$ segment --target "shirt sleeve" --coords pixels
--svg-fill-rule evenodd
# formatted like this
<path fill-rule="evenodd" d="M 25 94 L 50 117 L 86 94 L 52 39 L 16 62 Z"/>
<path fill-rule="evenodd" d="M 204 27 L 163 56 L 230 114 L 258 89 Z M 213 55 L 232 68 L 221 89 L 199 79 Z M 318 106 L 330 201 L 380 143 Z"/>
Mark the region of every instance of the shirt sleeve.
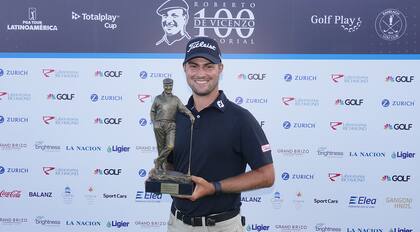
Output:
<path fill-rule="evenodd" d="M 250 112 L 246 111 L 243 119 L 240 124 L 240 148 L 243 155 L 248 164 L 253 170 L 261 167 L 268 164 L 273 163 L 270 145 L 268 141 L 264 132 L 258 122 Z"/>

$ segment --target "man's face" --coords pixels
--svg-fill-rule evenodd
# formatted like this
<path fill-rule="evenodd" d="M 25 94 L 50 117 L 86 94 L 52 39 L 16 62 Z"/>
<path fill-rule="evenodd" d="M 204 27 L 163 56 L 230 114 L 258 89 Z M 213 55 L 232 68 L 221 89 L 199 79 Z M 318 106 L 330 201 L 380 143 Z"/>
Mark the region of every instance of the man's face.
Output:
<path fill-rule="evenodd" d="M 163 88 L 164 86 L 164 92 L 167 94 L 171 94 L 172 93 L 173 85 L 174 84 L 164 84 Z"/>
<path fill-rule="evenodd" d="M 210 94 L 218 90 L 218 83 L 220 75 L 223 70 L 223 64 L 213 64 L 208 60 L 204 58 L 198 57 L 199 58 L 194 58 L 190 60 L 184 65 L 184 69 L 186 76 L 188 84 L 192 90 L 195 94 L 201 96 L 205 96 Z"/>
<path fill-rule="evenodd" d="M 167 35 L 174 35 L 178 33 L 183 30 L 183 28 L 186 23 L 186 15 L 183 15 L 183 10 L 181 9 L 172 9 L 165 12 L 167 13 L 162 14 L 162 26 Z"/>

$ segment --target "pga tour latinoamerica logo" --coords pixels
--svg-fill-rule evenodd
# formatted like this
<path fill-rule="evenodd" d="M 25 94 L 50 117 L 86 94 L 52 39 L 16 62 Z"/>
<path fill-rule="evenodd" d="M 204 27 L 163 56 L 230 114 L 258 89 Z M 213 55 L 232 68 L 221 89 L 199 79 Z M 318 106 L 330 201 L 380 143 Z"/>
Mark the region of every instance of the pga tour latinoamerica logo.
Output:
<path fill-rule="evenodd" d="M 156 14 L 161 17 L 161 25 L 163 32 L 163 36 L 154 44 L 157 46 L 166 44 L 170 46 L 179 41 L 188 41 L 191 37 L 187 30 L 187 25 L 192 15 L 193 27 L 195 32 L 194 36 L 205 37 L 209 36 L 219 40 L 219 44 L 236 44 L 251 45 L 255 44 L 253 36 L 255 28 L 255 16 L 253 10 L 256 6 L 255 2 L 239 4 L 233 2 L 220 4 L 203 1 L 204 2 L 197 1 L 190 7 L 185 0 L 165 0 L 156 10 Z M 190 14 L 191 9 L 194 13 Z"/>
<path fill-rule="evenodd" d="M 406 18 L 402 12 L 396 9 L 386 9 L 378 14 L 375 21 L 375 28 L 378 35 L 381 38 L 388 41 L 392 41 L 397 40 L 403 36 L 405 32 L 407 27 L 407 23 Z"/>

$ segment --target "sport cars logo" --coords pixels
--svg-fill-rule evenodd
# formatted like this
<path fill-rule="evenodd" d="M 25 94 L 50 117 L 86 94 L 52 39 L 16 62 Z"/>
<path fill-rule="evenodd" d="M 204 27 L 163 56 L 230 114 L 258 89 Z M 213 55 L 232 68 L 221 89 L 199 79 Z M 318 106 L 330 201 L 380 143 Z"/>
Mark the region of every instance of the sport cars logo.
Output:
<path fill-rule="evenodd" d="M 344 76 L 344 74 L 332 74 L 331 77 L 333 81 L 333 82 L 338 83 L 340 78 L 343 78 Z"/>
<path fill-rule="evenodd" d="M 51 171 L 52 171 L 56 168 L 54 167 L 43 167 L 43 171 L 45 175 L 50 175 Z"/>
<path fill-rule="evenodd" d="M 338 177 L 342 175 L 339 173 L 329 173 L 328 176 L 331 181 L 335 182 Z"/>
<path fill-rule="evenodd" d="M 50 73 L 51 74 L 56 70 L 52 69 L 42 69 L 42 70 L 44 77 L 50 77 Z"/>
<path fill-rule="evenodd" d="M 336 129 L 344 123 L 342 122 L 330 122 L 330 126 L 332 129 L 333 130 L 338 130 Z"/>
<path fill-rule="evenodd" d="M 43 116 L 43 119 L 44 123 L 49 125 L 51 120 L 55 119 L 55 116 Z"/>
<path fill-rule="evenodd" d="M 282 97 L 282 102 L 283 100 L 284 105 L 289 106 L 290 104 L 289 103 L 294 100 L 296 99 L 293 97 Z"/>

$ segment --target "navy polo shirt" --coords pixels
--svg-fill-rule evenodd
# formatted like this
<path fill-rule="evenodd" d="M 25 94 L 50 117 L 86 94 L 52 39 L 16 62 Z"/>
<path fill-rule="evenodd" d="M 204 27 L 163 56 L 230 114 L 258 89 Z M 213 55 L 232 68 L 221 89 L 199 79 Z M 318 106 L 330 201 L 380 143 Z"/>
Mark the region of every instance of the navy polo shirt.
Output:
<path fill-rule="evenodd" d="M 189 100 L 187 107 L 194 115 L 196 119 L 194 125 L 193 131 L 191 165 L 191 174 L 205 179 L 210 182 L 218 181 L 245 173 L 247 163 L 252 169 L 256 169 L 272 162 L 271 151 L 266 137 L 258 122 L 249 111 L 235 104 L 228 100 L 222 91 L 219 91 L 219 97 L 208 107 L 199 112 L 195 110 L 192 96 Z M 237 209 L 241 207 L 240 193 L 222 194 L 218 195 L 206 196 L 194 202 L 184 199 L 173 197 L 173 203 L 177 209 L 191 216 L 202 216 Z M 178 112 L 176 118 L 176 126 L 175 147 L 168 159 L 174 166 L 175 170 L 184 173 L 188 173 L 191 127 L 191 123 L 189 118 L 185 115 Z"/>

